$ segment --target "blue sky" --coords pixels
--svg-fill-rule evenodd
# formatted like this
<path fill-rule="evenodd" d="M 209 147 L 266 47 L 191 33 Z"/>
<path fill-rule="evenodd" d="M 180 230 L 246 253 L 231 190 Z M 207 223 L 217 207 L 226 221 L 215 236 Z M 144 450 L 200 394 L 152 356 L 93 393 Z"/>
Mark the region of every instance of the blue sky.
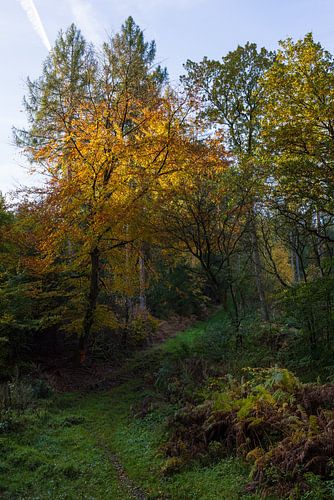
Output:
<path fill-rule="evenodd" d="M 168 68 L 171 79 L 176 81 L 182 72 L 182 64 L 188 59 L 199 61 L 205 56 L 218 59 L 229 51 L 250 41 L 271 49 L 276 48 L 278 40 L 291 36 L 296 39 L 311 31 L 328 51 L 334 52 L 334 0 L 33 0 L 0 0 L 2 9 L 0 20 L 0 58 L 2 65 L 2 73 L 0 93 L 0 190 L 5 193 L 23 183 L 31 184 L 35 181 L 27 176 L 25 160 L 12 144 L 11 129 L 13 125 L 20 127 L 25 124 L 25 116 L 22 110 L 22 101 L 25 90 L 26 77 L 36 78 L 40 74 L 43 61 L 47 55 L 47 38 L 52 45 L 59 30 L 74 22 L 80 27 L 87 39 L 99 44 L 108 34 L 117 32 L 125 18 L 131 15 L 144 31 L 147 40 L 155 39 L 157 46 L 157 60 Z M 24 8 L 31 2 L 35 4 L 45 31 L 43 35 L 41 26 L 35 26 Z"/>

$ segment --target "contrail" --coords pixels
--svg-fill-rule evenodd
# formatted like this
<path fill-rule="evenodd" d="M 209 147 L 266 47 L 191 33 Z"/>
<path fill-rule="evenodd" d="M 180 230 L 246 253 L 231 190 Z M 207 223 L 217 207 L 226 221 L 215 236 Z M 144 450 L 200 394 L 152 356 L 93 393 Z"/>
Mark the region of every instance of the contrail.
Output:
<path fill-rule="evenodd" d="M 44 45 L 49 52 L 51 49 L 51 45 L 48 38 L 42 22 L 36 7 L 33 0 L 19 0 L 22 7 L 25 11 L 35 31 L 36 31 Z"/>

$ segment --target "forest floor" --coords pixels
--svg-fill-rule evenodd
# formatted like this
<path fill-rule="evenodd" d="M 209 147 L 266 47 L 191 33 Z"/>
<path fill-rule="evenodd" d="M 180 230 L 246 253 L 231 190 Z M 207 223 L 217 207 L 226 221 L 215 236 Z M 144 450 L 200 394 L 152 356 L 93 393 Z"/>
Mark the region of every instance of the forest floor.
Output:
<path fill-rule="evenodd" d="M 23 413 L 16 420 L 14 432 L 4 432 L 0 434 L 0 497 L 7 499 L 125 499 L 224 499 L 228 500 L 257 497 L 244 494 L 244 488 L 248 479 L 249 469 L 239 458 L 231 457 L 207 466 L 197 464 L 170 476 L 164 476 L 161 472 L 165 459 L 160 449 L 166 434 L 165 421 L 175 410 L 172 404 L 163 401 L 152 403 L 150 380 L 152 376 L 152 366 L 166 353 L 176 352 L 180 345 L 189 345 L 202 333 L 204 328 L 220 321 L 219 314 L 206 322 L 199 323 L 172 337 L 163 340 L 161 344 L 136 354 L 118 373 L 119 381 L 117 386 L 112 376 L 108 390 L 108 379 L 95 391 L 62 393 Z M 151 406 L 150 411 L 145 412 L 145 403 Z"/>
<path fill-rule="evenodd" d="M 82 381 L 79 390 L 58 392 L 48 399 L 40 399 L 0 421 L 0 497 L 9 500 L 74 500 L 153 499 L 186 500 L 190 499 L 211 500 L 257 499 L 261 497 L 249 492 L 250 466 L 234 455 L 208 462 L 200 459 L 192 460 L 184 467 L 166 472 L 166 457 L 162 449 L 170 432 L 168 424 L 182 404 L 202 390 L 202 373 L 197 381 L 188 370 L 193 356 L 200 355 L 205 367 L 216 362 L 226 375 L 240 378 L 244 367 L 264 367 L 278 365 L 293 370 L 302 381 L 332 381 L 328 377 L 333 371 L 331 353 L 316 358 L 307 351 L 299 330 L 288 325 L 263 324 L 253 316 L 245 326 L 242 349 L 236 346 L 235 337 L 227 335 L 228 321 L 224 312 L 218 311 L 207 320 L 190 325 L 176 323 L 160 332 L 157 342 L 148 348 L 137 352 L 114 370 Z M 172 378 L 168 369 L 176 364 L 181 370 L 181 378 Z M 306 498 L 330 498 L 324 494 L 315 495 L 311 492 Z M 173 399 L 173 394 L 183 394 L 180 399 Z"/>
<path fill-rule="evenodd" d="M 80 366 L 73 362 L 73 359 L 76 355 L 76 351 L 68 349 L 59 356 L 51 355 L 47 357 L 44 355 L 41 359 L 41 363 L 37 363 L 34 375 L 37 378 L 41 376 L 45 379 L 56 392 L 66 392 L 94 390 L 98 386 L 106 386 L 109 388 L 112 386 L 120 385 L 120 373 L 124 373 L 124 366 L 126 371 L 126 362 L 128 357 L 133 358 L 133 349 L 127 357 L 123 352 L 110 355 L 98 360 L 93 357 Z M 175 314 L 167 320 L 161 320 L 154 336 L 144 350 L 150 350 L 153 346 L 161 344 L 175 336 L 179 335 L 192 325 L 199 321 L 194 315 L 186 317 Z M 104 359 L 108 357 L 112 359 Z"/>

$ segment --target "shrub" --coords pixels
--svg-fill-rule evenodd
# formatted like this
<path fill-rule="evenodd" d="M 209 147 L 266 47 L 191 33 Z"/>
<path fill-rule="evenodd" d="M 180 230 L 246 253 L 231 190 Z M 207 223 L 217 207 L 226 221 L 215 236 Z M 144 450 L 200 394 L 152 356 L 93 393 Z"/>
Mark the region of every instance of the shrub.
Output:
<path fill-rule="evenodd" d="M 211 325 L 206 328 L 203 334 L 195 339 L 193 349 L 197 355 L 211 361 L 223 361 L 227 358 L 229 353 L 230 339 L 231 334 L 230 329 L 230 324 L 226 322 L 218 325 Z"/>
<path fill-rule="evenodd" d="M 202 460 L 205 453 L 209 458 L 213 450 L 219 449 L 219 453 L 235 452 L 253 462 L 253 474 L 250 489 L 260 488 L 267 493 L 278 491 L 284 495 L 290 492 L 298 486 L 303 494 L 309 487 L 306 475 L 312 473 L 323 479 L 329 480 L 332 474 L 332 458 L 334 454 L 334 385 L 301 384 L 297 378 L 288 370 L 275 367 L 266 369 L 249 369 L 245 371 L 245 377 L 241 382 L 226 377 L 225 389 L 216 391 L 220 384 L 210 382 L 213 391 L 204 403 L 197 405 L 189 404 L 177 413 L 170 421 L 171 437 L 163 448 L 167 457 L 177 457 L 185 461 L 196 459 Z"/>
<path fill-rule="evenodd" d="M 53 393 L 52 389 L 46 380 L 42 379 L 35 379 L 32 383 L 32 392 L 33 398 L 40 399 L 46 399 L 51 397 Z"/>
<path fill-rule="evenodd" d="M 329 347 L 332 343 L 332 333 L 334 324 L 333 309 L 333 299 L 334 281 L 333 274 L 323 277 L 314 279 L 306 283 L 298 283 L 285 292 L 283 302 L 287 315 L 295 320 L 303 329 L 308 338 L 309 345 L 313 351 L 323 344 Z"/>
<path fill-rule="evenodd" d="M 28 407 L 31 403 L 34 397 L 34 393 L 32 385 L 22 381 L 16 379 L 16 380 L 2 384 L 0 386 L 0 410 L 6 410 L 8 409 L 22 411 Z"/>
<path fill-rule="evenodd" d="M 217 373 L 215 371 L 206 360 L 201 357 L 195 356 L 188 357 L 181 355 L 179 358 L 176 354 L 166 358 L 163 362 L 156 376 L 155 386 L 161 394 L 169 400 L 175 402 L 177 401 L 182 402 L 188 401 L 193 402 L 199 399 L 199 390 L 204 381 Z"/>
<path fill-rule="evenodd" d="M 138 311 L 135 316 L 130 323 L 128 328 L 129 332 L 128 339 L 131 344 L 137 345 L 141 345 L 147 342 L 147 341 L 152 342 L 155 333 L 159 325 L 159 321 L 146 311 Z"/>

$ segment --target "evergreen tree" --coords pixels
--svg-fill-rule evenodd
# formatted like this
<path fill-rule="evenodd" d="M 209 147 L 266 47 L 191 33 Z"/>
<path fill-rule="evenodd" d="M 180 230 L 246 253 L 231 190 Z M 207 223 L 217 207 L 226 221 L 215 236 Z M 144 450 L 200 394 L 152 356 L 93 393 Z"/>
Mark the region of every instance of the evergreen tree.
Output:
<path fill-rule="evenodd" d="M 24 105 L 29 123 L 28 130 L 14 130 L 16 142 L 20 147 L 25 147 L 29 152 L 29 147 L 42 148 L 51 140 L 59 138 L 60 142 L 64 132 L 70 132 L 72 120 L 76 115 L 79 104 L 91 98 L 97 66 L 92 47 L 87 44 L 80 31 L 73 23 L 65 32 L 61 31 L 51 51 L 44 64 L 41 76 L 33 81 L 27 78 L 27 94 L 24 99 Z"/>
<path fill-rule="evenodd" d="M 155 64 L 156 50 L 155 41 L 145 42 L 143 32 L 130 15 L 121 27 L 121 31 L 114 36 L 110 38 L 109 43 L 103 44 L 103 85 L 102 90 L 108 97 L 113 99 L 117 96 L 125 96 L 147 101 L 152 103 L 152 97 L 158 96 L 167 80 L 167 69 Z"/>

